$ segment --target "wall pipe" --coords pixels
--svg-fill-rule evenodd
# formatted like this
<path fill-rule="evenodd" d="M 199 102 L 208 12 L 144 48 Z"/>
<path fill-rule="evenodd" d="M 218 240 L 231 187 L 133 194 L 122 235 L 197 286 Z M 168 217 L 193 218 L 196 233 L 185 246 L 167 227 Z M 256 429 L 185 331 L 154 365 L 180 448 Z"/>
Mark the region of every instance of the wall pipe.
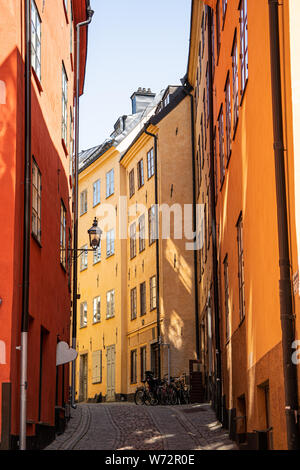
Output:
<path fill-rule="evenodd" d="M 210 132 L 210 173 L 209 178 L 210 184 L 210 188 L 212 235 L 212 246 L 213 268 L 213 288 L 214 306 L 215 340 L 216 368 L 215 372 L 216 382 L 216 394 L 215 398 L 216 410 L 216 415 L 219 420 L 223 422 L 222 409 L 222 377 L 221 354 L 220 323 L 219 298 L 218 260 L 217 247 L 216 219 L 215 196 L 215 181 L 214 176 L 215 172 L 214 137 L 214 124 L 213 101 L 213 87 L 212 64 L 212 12 L 211 8 L 208 8 L 208 49 L 209 83 L 209 104 L 210 120 L 209 124 Z"/>
<path fill-rule="evenodd" d="M 26 0 L 25 3 L 25 93 L 25 147 L 24 190 L 24 221 L 23 244 L 23 270 L 22 293 L 22 309 L 21 332 L 21 366 L 20 389 L 20 437 L 19 446 L 20 450 L 26 450 L 26 426 L 27 404 L 27 373 L 28 351 L 28 331 L 29 309 L 29 289 L 30 267 L 30 223 L 31 215 L 30 198 L 31 176 L 31 4 L 30 0 Z"/>
<path fill-rule="evenodd" d="M 87 20 L 76 25 L 77 40 L 76 59 L 76 102 L 75 141 L 74 175 L 74 190 L 73 199 L 74 203 L 73 212 L 74 221 L 73 232 L 73 283 L 72 308 L 72 348 L 76 350 L 77 322 L 77 271 L 78 261 L 77 257 L 78 245 L 78 171 L 79 149 L 79 105 L 80 83 L 80 28 L 88 25 L 91 23 L 94 12 L 90 7 L 89 1 L 88 3 L 87 10 Z M 71 388 L 71 406 L 75 408 L 75 391 L 76 369 L 76 359 L 72 363 Z"/>
<path fill-rule="evenodd" d="M 159 263 L 159 221 L 158 212 L 159 214 L 158 207 L 158 159 L 157 150 L 158 144 L 157 146 L 158 139 L 157 135 L 150 132 L 145 128 L 145 133 L 154 139 L 154 156 L 155 178 L 155 199 L 156 213 L 155 211 L 156 219 L 156 268 L 157 290 L 157 326 L 158 348 L 158 378 L 161 379 L 161 350 L 160 345 L 161 347 L 160 337 L 161 333 L 160 328 L 160 286 Z"/>
<path fill-rule="evenodd" d="M 191 109 L 191 130 L 192 152 L 192 180 L 193 202 L 193 226 L 194 240 L 195 246 L 197 241 L 196 228 L 196 180 L 195 155 L 195 136 L 194 103 L 194 98 L 191 92 L 185 87 L 183 89 L 186 95 L 190 97 Z M 198 282 L 198 268 L 197 251 L 198 250 L 194 249 L 194 273 L 195 295 L 195 332 L 196 352 L 197 360 L 201 359 L 200 358 L 200 335 L 199 312 L 199 305 Z M 186 84 L 192 89 L 192 86 L 187 82 Z"/>
<path fill-rule="evenodd" d="M 280 312 L 282 335 L 283 365 L 284 377 L 285 403 L 286 422 L 288 450 L 300 450 L 299 425 L 297 421 L 298 407 L 297 366 L 293 363 L 291 358 L 293 353 L 292 344 L 295 338 L 294 311 L 292 296 L 291 269 L 290 260 L 288 219 L 287 206 L 283 127 L 282 94 L 281 76 L 278 8 L 279 4 L 278 0 L 269 0 L 269 16 L 270 40 L 272 97 L 273 121 L 275 171 L 277 210 L 280 280 L 279 281 Z"/>

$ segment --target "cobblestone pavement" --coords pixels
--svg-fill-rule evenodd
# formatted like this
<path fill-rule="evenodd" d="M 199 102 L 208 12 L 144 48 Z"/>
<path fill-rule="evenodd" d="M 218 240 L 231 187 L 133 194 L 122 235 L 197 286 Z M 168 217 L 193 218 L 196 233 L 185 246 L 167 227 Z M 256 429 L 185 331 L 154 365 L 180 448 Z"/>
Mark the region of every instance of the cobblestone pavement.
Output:
<path fill-rule="evenodd" d="M 237 450 L 236 445 L 230 440 L 227 433 L 216 419 L 213 411 L 208 404 L 199 404 L 175 406 L 140 406 L 130 403 L 105 403 L 101 404 L 79 404 L 76 409 L 71 411 L 71 417 L 64 434 L 60 435 L 46 450 L 179 450 Z"/>

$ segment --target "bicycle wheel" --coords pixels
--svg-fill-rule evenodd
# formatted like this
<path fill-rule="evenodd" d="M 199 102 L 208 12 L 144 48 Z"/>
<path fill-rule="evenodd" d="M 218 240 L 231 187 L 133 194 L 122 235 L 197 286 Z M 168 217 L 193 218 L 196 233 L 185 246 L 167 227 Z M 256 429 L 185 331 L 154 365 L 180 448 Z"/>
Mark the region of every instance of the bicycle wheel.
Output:
<path fill-rule="evenodd" d="M 134 401 L 136 405 L 143 405 L 145 402 L 145 395 L 144 390 L 140 389 L 137 389 L 134 396 Z"/>
<path fill-rule="evenodd" d="M 158 400 L 154 395 L 152 392 L 149 392 L 145 394 L 145 398 L 144 401 L 145 405 L 150 406 L 154 406 L 158 404 Z"/>
<path fill-rule="evenodd" d="M 184 404 L 189 404 L 190 402 L 190 394 L 188 390 L 184 390 L 183 393 L 183 398 Z"/>
<path fill-rule="evenodd" d="M 168 396 L 169 400 L 169 404 L 173 406 L 177 404 L 177 394 L 174 388 L 171 388 L 169 391 L 169 398 Z"/>

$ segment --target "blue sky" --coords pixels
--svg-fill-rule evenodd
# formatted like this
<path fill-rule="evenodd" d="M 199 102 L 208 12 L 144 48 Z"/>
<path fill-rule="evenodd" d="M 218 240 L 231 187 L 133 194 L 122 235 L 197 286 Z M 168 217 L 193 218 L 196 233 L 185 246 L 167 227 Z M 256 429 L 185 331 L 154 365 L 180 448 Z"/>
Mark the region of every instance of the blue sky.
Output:
<path fill-rule="evenodd" d="M 80 99 L 80 149 L 86 149 L 99 144 L 109 136 L 113 129 L 113 125 L 120 115 L 132 113 L 130 95 L 140 87 L 150 88 L 157 93 L 168 85 L 177 85 L 186 72 L 188 56 L 190 25 L 191 0 L 111 0 L 91 0 L 91 5 L 95 12 L 89 31 L 88 57 L 84 95 Z"/>

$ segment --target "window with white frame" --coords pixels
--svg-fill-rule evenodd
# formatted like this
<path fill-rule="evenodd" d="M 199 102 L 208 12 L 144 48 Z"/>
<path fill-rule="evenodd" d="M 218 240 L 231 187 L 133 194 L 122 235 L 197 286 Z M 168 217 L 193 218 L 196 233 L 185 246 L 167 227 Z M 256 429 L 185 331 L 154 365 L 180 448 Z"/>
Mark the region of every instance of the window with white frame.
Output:
<path fill-rule="evenodd" d="M 108 231 L 106 235 L 106 256 L 108 257 L 114 254 L 115 252 L 115 233 L 114 229 L 112 229 Z"/>
<path fill-rule="evenodd" d="M 136 222 L 135 222 L 130 225 L 130 257 L 131 259 L 135 257 L 136 255 Z"/>
<path fill-rule="evenodd" d="M 230 81 L 230 77 L 228 72 L 225 89 L 225 95 L 226 115 L 226 149 L 227 163 L 229 159 L 231 152 L 231 98 Z"/>
<path fill-rule="evenodd" d="M 129 195 L 130 199 L 134 194 L 135 192 L 135 182 L 134 173 L 134 169 L 132 169 L 129 173 Z"/>
<path fill-rule="evenodd" d="M 93 183 L 93 206 L 95 206 L 100 203 L 100 179 L 99 179 Z"/>
<path fill-rule="evenodd" d="M 38 241 L 41 241 L 41 174 L 37 164 L 34 159 L 32 162 L 32 234 L 36 237 Z"/>
<path fill-rule="evenodd" d="M 232 52 L 232 72 L 233 94 L 233 131 L 234 133 L 237 125 L 239 112 L 239 106 L 238 91 L 239 87 L 238 78 L 238 52 L 236 36 L 235 37 Z"/>
<path fill-rule="evenodd" d="M 142 316 L 146 314 L 146 282 L 144 282 L 140 284 L 140 315 Z"/>
<path fill-rule="evenodd" d="M 157 300 L 156 281 L 156 277 L 155 275 L 150 278 L 150 310 L 156 308 Z"/>
<path fill-rule="evenodd" d="M 138 185 L 138 189 L 140 189 L 144 184 L 144 172 L 143 159 L 142 159 L 138 162 L 137 167 L 137 171 Z"/>
<path fill-rule="evenodd" d="M 100 239 L 100 243 L 99 245 L 93 252 L 93 264 L 94 264 L 98 263 L 101 259 L 101 241 Z"/>
<path fill-rule="evenodd" d="M 114 193 L 114 169 L 111 169 L 110 171 L 106 173 L 106 199 Z"/>
<path fill-rule="evenodd" d="M 157 238 L 156 216 L 156 206 L 154 205 L 152 205 L 148 212 L 149 230 L 149 245 L 151 245 Z"/>
<path fill-rule="evenodd" d="M 148 179 L 150 179 L 154 174 L 154 152 L 153 147 L 147 154 L 147 163 Z"/>
<path fill-rule="evenodd" d="M 68 12 L 68 0 L 64 0 L 64 4 L 66 12 Z"/>
<path fill-rule="evenodd" d="M 65 144 L 67 145 L 67 132 L 68 112 L 68 81 L 66 71 L 63 63 L 62 65 L 62 138 Z"/>
<path fill-rule="evenodd" d="M 142 252 L 145 248 L 145 214 L 142 214 L 139 218 L 138 225 L 139 223 L 139 252 Z"/>
<path fill-rule="evenodd" d="M 111 290 L 107 292 L 107 305 L 106 318 L 111 318 L 115 316 L 115 290 Z"/>
<path fill-rule="evenodd" d="M 240 46 L 241 68 L 241 94 L 243 95 L 246 85 L 248 78 L 248 25 L 247 4 L 247 0 L 241 0 L 240 7 Z"/>
<path fill-rule="evenodd" d="M 60 222 L 60 261 L 62 265 L 66 268 L 67 251 L 66 248 L 66 210 L 64 205 L 62 201 L 61 201 Z"/>
<path fill-rule="evenodd" d="M 80 248 L 81 252 L 80 257 L 80 269 L 81 271 L 87 269 L 88 265 L 88 250 L 87 252 L 88 247 L 89 246 L 85 245 Z"/>
<path fill-rule="evenodd" d="M 87 302 L 82 302 L 80 305 L 80 328 L 83 328 L 87 326 Z"/>
<path fill-rule="evenodd" d="M 82 215 L 87 212 L 87 190 L 85 190 L 80 193 L 80 215 Z"/>
<path fill-rule="evenodd" d="M 132 289 L 131 290 L 131 320 L 132 320 L 136 319 L 137 315 L 137 291 L 136 287 Z"/>
<path fill-rule="evenodd" d="M 98 296 L 93 299 L 93 323 L 97 323 L 101 321 L 101 301 L 100 296 Z"/>
<path fill-rule="evenodd" d="M 132 383 L 136 383 L 137 381 L 137 350 L 135 349 L 130 352 L 130 358 L 131 356 L 130 363 L 130 382 Z"/>
<path fill-rule="evenodd" d="M 222 187 L 225 175 L 224 158 L 224 122 L 223 109 L 223 105 L 221 105 L 221 107 L 218 119 L 218 125 L 219 145 L 219 153 L 220 173 L 220 183 Z"/>
<path fill-rule="evenodd" d="M 39 80 L 41 80 L 41 20 L 34 0 L 31 0 L 31 64 Z"/>

